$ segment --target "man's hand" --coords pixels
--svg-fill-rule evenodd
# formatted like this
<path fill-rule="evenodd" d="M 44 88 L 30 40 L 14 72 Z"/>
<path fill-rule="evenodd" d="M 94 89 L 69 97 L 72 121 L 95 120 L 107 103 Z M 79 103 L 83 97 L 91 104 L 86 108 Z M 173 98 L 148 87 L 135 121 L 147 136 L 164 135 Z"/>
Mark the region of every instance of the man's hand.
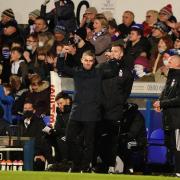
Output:
<path fill-rule="evenodd" d="M 43 3 L 44 7 L 45 6 L 51 1 L 49 0 L 44 0 Z"/>
<path fill-rule="evenodd" d="M 160 101 L 158 100 L 156 101 L 155 101 L 153 105 L 154 109 L 156 112 L 160 112 L 161 111 L 160 106 Z"/>

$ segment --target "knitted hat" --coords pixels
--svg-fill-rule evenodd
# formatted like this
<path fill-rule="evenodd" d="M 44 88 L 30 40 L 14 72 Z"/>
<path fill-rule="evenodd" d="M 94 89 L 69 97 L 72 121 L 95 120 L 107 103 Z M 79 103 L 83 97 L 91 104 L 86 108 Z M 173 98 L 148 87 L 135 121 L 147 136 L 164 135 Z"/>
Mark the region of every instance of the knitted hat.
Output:
<path fill-rule="evenodd" d="M 148 69 L 149 67 L 148 59 L 146 57 L 140 56 L 136 58 L 134 64 L 138 64 L 143 66 Z"/>
<path fill-rule="evenodd" d="M 66 28 L 65 27 L 60 25 L 56 25 L 55 30 L 54 28 L 54 33 L 59 33 L 65 36 L 66 34 Z"/>
<path fill-rule="evenodd" d="M 159 13 L 165 14 L 165 15 L 169 16 L 169 17 L 173 15 L 172 9 L 172 5 L 170 4 L 167 5 L 161 9 Z"/>
<path fill-rule="evenodd" d="M 14 19 L 15 17 L 12 9 L 10 8 L 11 9 L 7 9 L 2 12 L 2 15 L 4 15 Z"/>
<path fill-rule="evenodd" d="M 169 30 L 167 26 L 166 27 L 166 23 L 165 25 L 164 23 L 159 21 L 159 22 L 156 23 L 152 26 L 157 29 L 158 29 L 163 32 L 168 32 Z"/>
<path fill-rule="evenodd" d="M 171 56 L 175 55 L 179 55 L 180 57 L 180 50 L 178 49 L 169 49 L 169 50 L 164 53 L 166 53 L 170 55 Z"/>
<path fill-rule="evenodd" d="M 85 14 L 92 13 L 93 14 L 97 14 L 97 9 L 94 7 L 90 7 L 86 9 Z"/>
<path fill-rule="evenodd" d="M 76 30 L 75 34 L 82 38 L 84 41 L 86 39 L 87 33 L 85 28 L 80 28 Z"/>
<path fill-rule="evenodd" d="M 29 16 L 31 16 L 35 18 L 39 17 L 40 15 L 40 11 L 37 9 L 36 9 L 29 13 Z"/>

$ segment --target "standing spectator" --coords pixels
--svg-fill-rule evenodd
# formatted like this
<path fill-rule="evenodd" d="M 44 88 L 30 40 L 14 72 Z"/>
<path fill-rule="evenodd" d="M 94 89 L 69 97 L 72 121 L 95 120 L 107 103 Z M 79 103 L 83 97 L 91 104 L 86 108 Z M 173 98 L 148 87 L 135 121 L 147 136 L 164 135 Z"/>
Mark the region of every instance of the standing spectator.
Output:
<path fill-rule="evenodd" d="M 180 133 L 179 135 L 180 129 L 180 123 L 179 119 L 180 115 L 180 55 L 177 50 L 176 52 L 175 50 L 175 54 L 171 56 L 168 60 L 167 66 L 170 68 L 167 79 L 166 85 L 159 99 L 160 100 L 155 101 L 153 105 L 156 111 L 159 112 L 162 110 L 163 114 L 163 119 L 165 134 L 166 143 L 168 148 L 172 152 L 173 152 L 175 159 L 175 172 L 177 177 L 180 177 L 180 151 L 179 146 L 180 144 L 179 139 Z"/>
<path fill-rule="evenodd" d="M 25 35 L 26 37 L 31 34 L 35 32 L 35 23 L 36 17 L 37 19 L 40 15 L 40 11 L 37 9 L 33 10 L 33 11 L 29 13 L 28 25 L 25 29 Z"/>
<path fill-rule="evenodd" d="M 94 29 L 94 33 L 92 39 L 90 39 L 90 43 L 95 47 L 95 52 L 97 63 L 102 63 L 106 61 L 105 52 L 110 49 L 111 45 L 111 38 L 107 31 L 108 26 L 108 22 L 104 15 L 102 14 L 97 14 L 95 17 L 94 23 L 93 25 Z"/>
<path fill-rule="evenodd" d="M 50 22 L 49 26 L 52 32 L 56 25 L 64 26 L 66 28 L 67 32 L 75 32 L 73 31 L 77 28 L 76 25 L 76 21 L 74 11 L 74 5 L 73 1 L 69 0 L 54 0 L 54 2 L 55 8 L 53 9 L 48 13 L 46 13 L 46 4 L 50 1 L 45 0 L 41 7 L 41 16 L 45 18 L 46 20 L 50 20 Z"/>

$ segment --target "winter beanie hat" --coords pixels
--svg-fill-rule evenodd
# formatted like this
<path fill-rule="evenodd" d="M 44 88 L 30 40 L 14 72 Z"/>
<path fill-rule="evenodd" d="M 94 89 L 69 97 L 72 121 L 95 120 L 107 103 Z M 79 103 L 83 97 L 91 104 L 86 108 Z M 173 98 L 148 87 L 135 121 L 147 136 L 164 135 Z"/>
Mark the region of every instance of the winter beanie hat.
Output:
<path fill-rule="evenodd" d="M 28 14 L 30 15 L 28 16 L 31 16 L 35 18 L 39 17 L 40 15 L 40 11 L 37 9 L 36 9 Z"/>
<path fill-rule="evenodd" d="M 167 5 L 160 10 L 160 13 L 164 14 L 170 17 L 173 15 L 172 8 L 172 6 L 173 5 L 169 4 Z"/>
<path fill-rule="evenodd" d="M 4 10 L 2 13 L 2 15 L 8 16 L 9 17 L 13 19 L 15 18 L 13 11 L 10 7 L 9 9 Z"/>

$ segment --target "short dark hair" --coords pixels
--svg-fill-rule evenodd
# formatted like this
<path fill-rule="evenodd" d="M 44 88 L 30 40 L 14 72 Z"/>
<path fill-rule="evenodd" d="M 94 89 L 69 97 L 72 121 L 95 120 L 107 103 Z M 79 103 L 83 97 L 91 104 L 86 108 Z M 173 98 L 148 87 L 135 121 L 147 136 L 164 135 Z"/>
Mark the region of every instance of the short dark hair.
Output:
<path fill-rule="evenodd" d="M 13 47 L 11 50 L 11 52 L 16 51 L 21 55 L 23 54 L 23 49 L 20 47 Z"/>
<path fill-rule="evenodd" d="M 24 106 L 26 104 L 32 104 L 33 109 L 36 109 L 36 105 L 31 99 L 27 98 L 26 98 L 24 102 Z"/>
<path fill-rule="evenodd" d="M 72 103 L 72 97 L 67 93 L 63 91 L 62 91 L 58 93 L 55 98 L 55 101 L 57 101 L 62 98 L 65 99 L 69 99 Z"/>

